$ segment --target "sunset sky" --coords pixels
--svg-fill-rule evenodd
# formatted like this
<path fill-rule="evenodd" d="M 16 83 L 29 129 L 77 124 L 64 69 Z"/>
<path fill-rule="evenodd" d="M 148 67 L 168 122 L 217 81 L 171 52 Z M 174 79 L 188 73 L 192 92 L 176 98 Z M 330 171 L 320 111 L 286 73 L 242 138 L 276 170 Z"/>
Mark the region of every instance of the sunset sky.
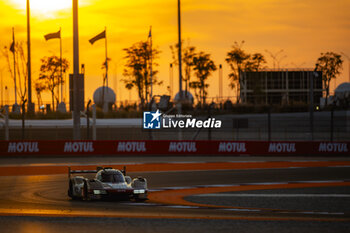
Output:
<path fill-rule="evenodd" d="M 234 41 L 245 41 L 243 48 L 249 52 L 260 52 L 266 56 L 269 68 L 273 67 L 272 59 L 266 50 L 275 53 L 283 49 L 284 51 L 279 55 L 281 68 L 313 68 L 316 60 L 322 52 L 333 51 L 338 53 L 342 52 L 350 56 L 350 0 L 235 0 L 182 0 L 182 38 L 198 49 L 211 54 L 216 65 L 223 64 L 224 83 L 223 96 L 232 96 L 235 92 L 228 88 L 227 75 L 229 71 L 224 60 Z M 125 54 L 122 49 L 142 40 L 147 40 L 149 28 L 152 24 L 153 45 L 161 50 L 158 77 L 165 82 L 163 86 L 155 88 L 154 94 L 166 94 L 169 83 L 169 63 L 173 61 L 169 46 L 177 42 L 177 0 L 136 0 L 132 1 L 112 0 L 79 0 L 79 28 L 80 62 L 86 66 L 85 99 L 92 99 L 93 91 L 102 84 L 102 74 L 101 65 L 104 60 L 104 40 L 97 41 L 93 46 L 87 41 L 107 28 L 108 52 L 110 59 L 109 86 L 117 91 L 118 101 L 129 99 L 129 93 L 121 82 Z M 63 56 L 70 61 L 70 74 L 73 70 L 72 37 L 72 19 L 71 0 L 31 0 L 32 77 L 35 81 L 39 75 L 40 59 L 45 56 L 59 55 L 59 40 L 44 41 L 44 34 L 55 32 L 62 28 Z M 12 27 L 14 27 L 17 41 L 26 42 L 26 21 L 25 0 L 0 0 L 0 30 L 1 36 L 0 47 L 9 46 L 12 41 Z M 5 58 L 1 54 L 0 61 L 0 69 L 4 83 L 10 90 L 8 94 L 9 99 L 13 100 L 13 82 L 9 75 Z M 210 87 L 208 97 L 218 96 L 218 71 L 209 78 Z M 349 80 L 349 61 L 344 56 L 344 68 L 336 84 Z M 178 90 L 178 75 L 175 69 L 174 76 L 174 90 Z M 137 100 L 136 91 L 131 91 L 131 100 Z M 48 92 L 44 97 L 44 101 L 50 101 Z M 33 101 L 37 100 L 33 89 Z M 336 83 L 331 83 L 332 91 Z"/>

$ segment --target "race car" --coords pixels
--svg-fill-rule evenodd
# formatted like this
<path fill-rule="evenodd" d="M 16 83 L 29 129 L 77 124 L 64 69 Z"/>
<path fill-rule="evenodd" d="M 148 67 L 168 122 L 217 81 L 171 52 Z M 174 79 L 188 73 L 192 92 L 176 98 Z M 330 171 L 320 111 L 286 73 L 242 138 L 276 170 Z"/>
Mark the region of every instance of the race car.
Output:
<path fill-rule="evenodd" d="M 69 166 L 68 171 L 69 181 L 68 196 L 74 199 L 90 200 L 94 200 L 108 198 L 113 198 L 121 200 L 125 200 L 126 199 L 131 200 L 142 201 L 147 200 L 147 195 L 148 191 L 147 186 L 147 180 L 142 177 L 138 177 L 133 179 L 129 176 L 126 176 L 126 167 L 122 170 L 115 169 L 111 167 L 97 167 L 96 170 L 72 170 Z M 95 173 L 95 176 L 92 180 L 82 176 L 73 176 L 76 174 L 87 174 L 89 173 Z"/>

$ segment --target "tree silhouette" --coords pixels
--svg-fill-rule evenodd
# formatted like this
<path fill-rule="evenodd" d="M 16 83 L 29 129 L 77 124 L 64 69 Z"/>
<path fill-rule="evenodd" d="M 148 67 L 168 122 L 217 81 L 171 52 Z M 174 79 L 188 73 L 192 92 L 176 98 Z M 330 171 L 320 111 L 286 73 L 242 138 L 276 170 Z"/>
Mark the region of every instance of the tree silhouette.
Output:
<path fill-rule="evenodd" d="M 45 92 L 46 87 L 44 85 L 40 80 L 36 80 L 35 85 L 34 83 L 35 89 L 35 91 L 37 96 L 38 106 L 40 107 L 42 104 L 42 99 L 41 94 L 44 90 Z"/>
<path fill-rule="evenodd" d="M 41 81 L 45 88 L 45 90 L 47 90 L 51 92 L 52 104 L 52 108 L 54 111 L 55 107 L 54 100 L 59 101 L 59 97 L 55 94 L 55 88 L 61 84 L 64 84 L 64 80 L 61 78 L 60 71 L 61 67 L 60 58 L 56 56 L 53 56 L 49 57 L 45 57 L 41 59 L 42 64 L 40 68 L 39 81 Z M 62 58 L 62 74 L 65 74 L 69 67 L 69 62 L 64 58 Z"/>
<path fill-rule="evenodd" d="M 152 53 L 152 79 L 153 85 L 161 85 L 163 82 L 158 81 L 156 75 L 159 72 L 154 68 L 159 65 L 154 61 L 157 59 L 160 52 L 158 49 L 154 48 L 150 52 L 149 43 L 141 41 L 132 45 L 131 47 L 123 49 L 127 55 L 123 58 L 127 60 L 123 74 L 129 78 L 124 80 L 125 86 L 129 90 L 136 86 L 141 103 L 141 106 L 144 107 L 144 104 L 148 102 L 148 96 L 150 92 L 150 88 L 151 84 L 150 79 L 150 72 L 149 67 L 151 55 Z"/>
<path fill-rule="evenodd" d="M 6 58 L 8 69 L 12 78 L 13 80 L 14 78 L 14 72 L 16 72 L 16 76 L 17 90 L 16 95 L 19 95 L 22 104 L 23 101 L 26 100 L 27 90 L 27 78 L 28 74 L 27 69 L 27 61 L 26 57 L 24 53 L 23 44 L 22 42 L 16 42 L 14 47 L 14 51 L 16 58 L 15 70 L 13 70 L 13 62 L 11 62 L 9 51 L 10 51 L 8 47 L 6 45 L 2 51 L 3 56 Z"/>
<path fill-rule="evenodd" d="M 195 76 L 197 77 L 197 81 L 190 82 L 190 86 L 195 89 L 196 93 L 196 97 L 200 99 L 202 106 L 204 106 L 207 93 L 206 89 L 207 89 L 209 85 L 205 82 L 211 74 L 211 73 L 217 69 L 216 66 L 212 60 L 211 61 L 210 55 L 203 52 L 199 53 L 193 57 L 193 64 L 194 68 L 193 69 L 195 72 Z M 199 93 L 197 93 L 197 89 L 199 89 Z"/>
<path fill-rule="evenodd" d="M 184 66 L 184 77 L 182 77 L 182 80 L 185 81 L 185 93 L 187 93 L 187 89 L 188 90 L 194 64 L 193 63 L 193 59 L 196 54 L 196 49 L 194 46 L 190 46 L 189 43 L 186 46 L 183 40 L 182 43 L 182 62 Z M 178 65 L 178 52 L 179 46 L 177 42 L 175 45 L 171 45 L 170 48 L 172 52 L 173 62 L 176 65 Z"/>
<path fill-rule="evenodd" d="M 341 55 L 338 54 L 333 52 L 327 52 L 325 53 L 321 53 L 321 55 L 317 60 L 316 65 L 317 71 L 322 71 L 322 78 L 324 86 L 326 90 L 326 97 L 330 96 L 329 95 L 329 91 L 330 83 L 331 80 L 336 78 L 337 75 L 339 75 L 342 67 L 343 60 L 341 59 Z"/>
<path fill-rule="evenodd" d="M 251 55 L 250 55 L 248 60 L 246 64 L 245 71 L 259 71 L 259 69 L 261 69 L 263 64 L 266 64 L 266 60 L 264 56 L 260 53 L 255 53 Z"/>
<path fill-rule="evenodd" d="M 232 47 L 232 50 L 228 52 L 225 60 L 230 67 L 232 73 L 229 73 L 230 85 L 232 89 L 236 88 L 237 102 L 239 102 L 239 96 L 241 81 L 239 77 L 241 72 L 250 71 L 257 71 L 262 68 L 262 65 L 266 63 L 265 57 L 260 53 L 249 54 L 245 52 L 242 48 L 244 41 L 243 40 L 239 45 L 236 41 Z"/>

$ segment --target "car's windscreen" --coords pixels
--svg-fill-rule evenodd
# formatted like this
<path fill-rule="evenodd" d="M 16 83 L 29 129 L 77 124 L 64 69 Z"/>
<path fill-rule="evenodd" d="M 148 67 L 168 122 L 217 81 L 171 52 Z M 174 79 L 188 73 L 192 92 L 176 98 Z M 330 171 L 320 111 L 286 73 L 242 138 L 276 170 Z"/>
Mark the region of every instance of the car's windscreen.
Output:
<path fill-rule="evenodd" d="M 103 182 L 112 183 L 116 183 L 125 182 L 124 176 L 121 174 L 116 173 L 114 174 L 110 174 L 102 173 L 101 176 L 102 179 L 100 180 Z"/>

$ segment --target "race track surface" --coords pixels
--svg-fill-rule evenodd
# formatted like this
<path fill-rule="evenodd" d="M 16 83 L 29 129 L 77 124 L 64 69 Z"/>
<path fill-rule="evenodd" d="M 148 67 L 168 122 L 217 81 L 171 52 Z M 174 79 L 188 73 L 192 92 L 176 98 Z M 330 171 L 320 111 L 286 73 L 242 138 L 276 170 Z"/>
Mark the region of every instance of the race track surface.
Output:
<path fill-rule="evenodd" d="M 344 158 L 275 158 L 253 157 L 246 158 L 220 157 L 216 158 L 206 157 L 150 157 L 146 159 L 134 157 L 115 158 L 90 158 L 82 162 L 75 158 L 44 158 L 22 159 L 0 158 L 0 220 L 1 232 L 164 232 L 313 232 L 347 232 L 350 227 L 350 161 Z M 67 195 L 67 166 L 80 167 L 92 167 L 103 164 L 119 168 L 126 164 L 130 176 L 142 176 L 147 178 L 150 191 L 149 200 L 145 202 L 113 201 L 71 201 Z"/>

